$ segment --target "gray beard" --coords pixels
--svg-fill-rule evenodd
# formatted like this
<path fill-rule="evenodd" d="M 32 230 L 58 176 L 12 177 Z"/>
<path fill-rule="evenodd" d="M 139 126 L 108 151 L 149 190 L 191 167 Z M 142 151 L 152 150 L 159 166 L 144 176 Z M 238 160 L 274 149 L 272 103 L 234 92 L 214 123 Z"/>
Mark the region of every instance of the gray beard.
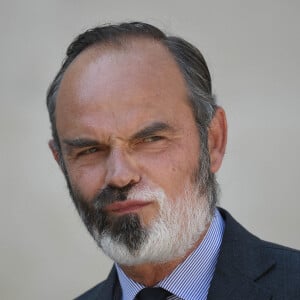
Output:
<path fill-rule="evenodd" d="M 121 188 L 106 187 L 102 190 L 91 200 L 85 198 L 76 186 L 72 186 L 66 170 L 64 171 L 70 194 L 77 209 L 86 227 L 95 240 L 99 247 L 114 261 L 122 265 L 134 265 L 142 263 L 157 263 L 169 260 L 183 256 L 197 241 L 206 228 L 213 215 L 217 199 L 217 185 L 214 175 L 209 170 L 209 160 L 208 155 L 203 155 L 198 169 L 193 172 L 192 181 L 186 188 L 182 195 L 173 201 L 166 199 L 160 201 L 160 212 L 153 222 L 146 227 L 143 227 L 138 214 L 127 214 L 123 216 L 114 216 L 107 214 L 103 208 L 107 205 L 117 201 L 125 201 L 129 193 L 131 194 L 130 198 L 132 199 L 132 191 L 138 191 L 144 188 L 135 186 L 128 186 Z M 157 193 L 154 193 L 149 200 L 156 200 Z M 146 188 L 148 194 L 152 195 L 152 191 Z M 159 188 L 158 194 L 165 194 Z M 142 199 L 139 195 L 138 199 Z"/>
<path fill-rule="evenodd" d="M 127 197 L 126 195 L 129 189 L 127 186 L 126 190 L 109 188 L 102 190 L 92 201 L 88 201 L 75 189 L 71 189 L 70 192 L 73 200 L 82 219 L 88 230 L 99 245 L 98 239 L 105 235 L 110 236 L 113 241 L 124 245 L 127 247 L 129 252 L 133 255 L 140 248 L 147 237 L 147 232 L 141 225 L 140 219 L 137 214 L 128 214 L 121 216 L 112 216 L 103 210 L 105 206 L 116 201 L 125 201 Z"/>
<path fill-rule="evenodd" d="M 192 248 L 206 228 L 211 219 L 210 208 L 206 197 L 201 196 L 197 185 L 193 184 L 187 184 L 183 194 L 173 201 L 167 198 L 163 190 L 159 189 L 139 188 L 135 187 L 127 188 L 126 198 L 123 191 L 118 192 L 114 190 L 108 191 L 103 190 L 93 201 L 87 202 L 78 192 L 73 194 L 73 198 L 81 217 L 87 228 L 99 246 L 112 260 L 122 265 L 134 265 L 144 263 L 158 263 L 167 261 L 184 256 L 188 250 Z M 122 201 L 127 198 L 128 193 L 130 199 L 140 199 L 156 201 L 159 205 L 159 212 L 152 222 L 146 226 L 142 226 L 139 216 L 136 214 L 128 214 L 121 216 L 116 216 L 108 215 L 103 209 L 106 205 L 115 201 Z M 113 193 L 113 197 L 103 197 L 104 194 L 108 195 Z"/>

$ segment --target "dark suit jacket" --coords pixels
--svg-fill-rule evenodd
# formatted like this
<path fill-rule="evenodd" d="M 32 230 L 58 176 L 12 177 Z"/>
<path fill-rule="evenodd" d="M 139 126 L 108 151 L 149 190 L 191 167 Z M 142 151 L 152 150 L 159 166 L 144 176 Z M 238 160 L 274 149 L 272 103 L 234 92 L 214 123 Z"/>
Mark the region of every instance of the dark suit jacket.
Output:
<path fill-rule="evenodd" d="M 278 300 L 300 300 L 300 253 L 299 251 L 260 240 L 245 229 L 236 221 L 232 217 L 229 213 L 222 209 L 219 209 L 225 221 L 226 225 L 216 269 L 209 289 L 208 300 L 265 300 L 269 299 Z M 121 291 L 115 268 L 113 268 L 110 273 L 107 279 L 76 299 L 81 300 L 120 300 Z"/>

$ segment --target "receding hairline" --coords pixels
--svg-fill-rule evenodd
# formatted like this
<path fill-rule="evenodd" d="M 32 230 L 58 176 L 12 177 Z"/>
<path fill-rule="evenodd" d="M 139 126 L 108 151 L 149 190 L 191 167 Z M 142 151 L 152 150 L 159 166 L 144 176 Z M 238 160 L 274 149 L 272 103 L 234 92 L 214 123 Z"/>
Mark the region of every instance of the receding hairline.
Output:
<path fill-rule="evenodd" d="M 186 88 L 187 96 L 188 98 L 188 87 L 186 81 L 176 60 L 173 54 L 169 49 L 163 42 L 164 41 L 156 39 L 146 36 L 125 36 L 127 37 L 122 37 L 115 41 L 100 42 L 89 46 L 80 52 L 73 60 L 68 66 L 63 73 L 59 84 L 56 97 L 56 102 L 58 99 L 60 90 L 66 76 L 76 66 L 80 59 L 80 63 L 84 65 L 96 60 L 101 59 L 101 56 L 114 54 L 115 53 L 128 53 L 136 51 L 137 56 L 142 53 L 143 48 L 152 48 L 155 50 L 150 54 L 154 57 L 162 58 L 161 63 L 172 65 L 177 71 L 182 81 Z M 144 58 L 148 56 L 144 56 Z"/>
<path fill-rule="evenodd" d="M 68 69 L 73 65 L 82 57 L 88 54 L 94 58 L 99 58 L 102 54 L 116 52 L 120 52 L 124 51 L 124 52 L 136 49 L 136 46 L 140 44 L 145 47 L 147 44 L 152 46 L 161 48 L 167 55 L 171 59 L 169 60 L 174 62 L 180 72 L 180 68 L 176 61 L 174 55 L 164 43 L 164 40 L 156 39 L 150 36 L 146 36 L 140 35 L 137 36 L 132 34 L 127 36 L 121 36 L 114 40 L 104 41 L 97 42 L 87 47 L 80 52 L 71 62 L 68 66 L 63 73 L 60 84 L 61 84 L 64 76 Z"/>

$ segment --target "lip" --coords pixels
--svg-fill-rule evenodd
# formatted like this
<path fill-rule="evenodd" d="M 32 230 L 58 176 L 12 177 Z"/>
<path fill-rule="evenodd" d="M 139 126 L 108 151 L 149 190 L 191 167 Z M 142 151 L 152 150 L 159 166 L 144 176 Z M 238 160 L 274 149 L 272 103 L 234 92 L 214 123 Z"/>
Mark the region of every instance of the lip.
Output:
<path fill-rule="evenodd" d="M 120 202 L 119 201 L 109 205 L 105 207 L 105 211 L 112 213 L 119 214 L 123 214 L 135 212 L 149 205 L 152 202 L 148 202 L 136 200 L 128 200 Z"/>

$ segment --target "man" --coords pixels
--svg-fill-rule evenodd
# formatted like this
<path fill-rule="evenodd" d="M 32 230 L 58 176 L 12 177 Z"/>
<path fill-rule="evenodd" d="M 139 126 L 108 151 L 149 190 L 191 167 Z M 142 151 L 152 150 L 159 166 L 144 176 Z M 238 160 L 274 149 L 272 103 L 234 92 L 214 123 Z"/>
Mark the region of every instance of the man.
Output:
<path fill-rule="evenodd" d="M 52 128 L 53 139 L 48 143 L 53 154 L 64 174 L 74 203 L 85 225 L 103 252 L 114 260 L 115 264 L 107 279 L 77 299 L 296 299 L 300 299 L 300 255 L 297 251 L 262 241 L 247 232 L 225 211 L 216 207 L 217 197 L 217 186 L 215 175 L 221 165 L 225 150 L 227 126 L 224 110 L 216 104 L 212 95 L 210 74 L 204 59 L 199 51 L 183 39 L 167 36 L 158 29 L 148 24 L 135 22 L 94 28 L 78 36 L 67 50 L 67 57 L 48 91 L 47 102 Z"/>

